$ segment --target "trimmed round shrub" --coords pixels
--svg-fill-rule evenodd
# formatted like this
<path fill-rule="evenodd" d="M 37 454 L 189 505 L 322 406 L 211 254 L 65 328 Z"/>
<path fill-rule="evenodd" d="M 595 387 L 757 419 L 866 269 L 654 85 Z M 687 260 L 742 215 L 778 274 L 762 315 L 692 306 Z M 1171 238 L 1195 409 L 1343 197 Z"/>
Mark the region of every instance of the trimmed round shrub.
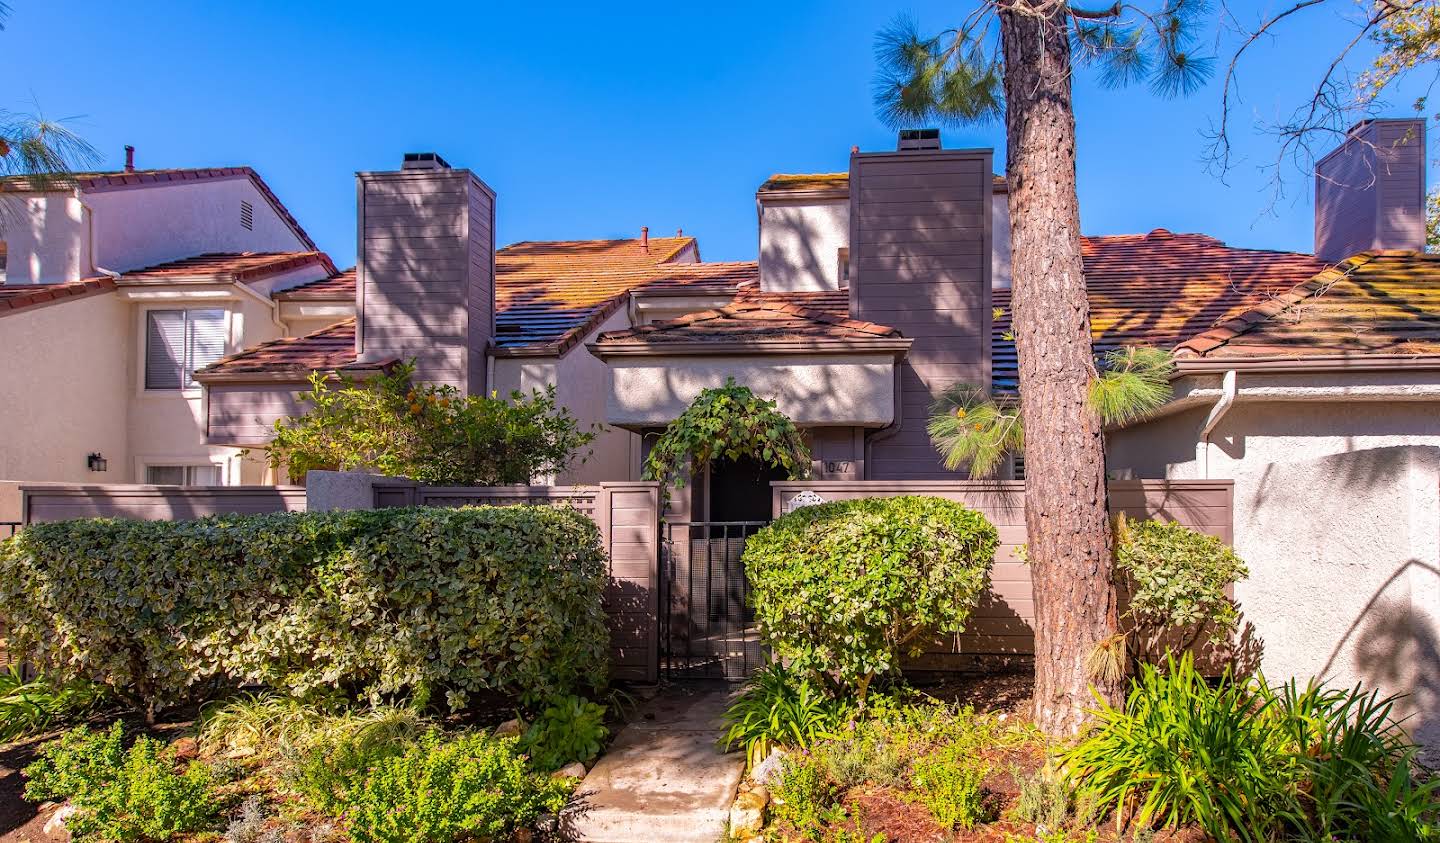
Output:
<path fill-rule="evenodd" d="M 58 680 L 81 677 L 105 684 L 148 713 L 202 695 L 221 683 L 264 683 L 300 696 L 339 690 L 373 699 L 444 693 L 452 709 L 464 705 L 469 694 L 489 690 L 535 702 L 603 682 L 608 664 L 608 632 L 601 603 L 607 571 L 598 529 L 587 517 L 570 508 L 517 506 L 226 516 L 170 523 L 91 519 L 32 525 L 0 546 L 0 614 L 10 634 L 8 645 Z"/>
<path fill-rule="evenodd" d="M 845 501 L 805 507 L 778 519 L 749 538 L 743 555 L 761 636 L 776 654 L 798 669 L 851 688 L 863 696 L 873 676 L 895 670 L 902 655 L 917 656 L 938 636 L 960 633 L 979 598 L 986 589 L 998 542 L 997 532 L 983 515 L 958 503 L 934 497 L 904 496 Z"/>
<path fill-rule="evenodd" d="M 1171 646 L 1186 650 L 1204 633 L 1216 645 L 1228 639 L 1239 622 L 1239 611 L 1225 589 L 1248 576 L 1246 564 L 1222 540 L 1176 523 L 1120 519 L 1117 526 L 1115 548 L 1115 575 L 1123 593 L 1128 597 L 1125 619 L 1130 625 L 1130 649 L 1135 663 L 1156 663 Z"/>

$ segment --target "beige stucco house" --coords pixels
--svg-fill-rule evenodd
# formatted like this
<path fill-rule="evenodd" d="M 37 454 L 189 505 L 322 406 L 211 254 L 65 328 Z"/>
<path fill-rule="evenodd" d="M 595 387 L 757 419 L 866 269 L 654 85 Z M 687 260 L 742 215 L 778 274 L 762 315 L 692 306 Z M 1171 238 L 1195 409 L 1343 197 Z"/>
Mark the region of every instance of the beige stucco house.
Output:
<path fill-rule="evenodd" d="M 82 237 L 55 259 L 11 240 L 8 261 L 30 282 L 72 282 L 0 318 L 0 348 L 32 363 L 12 368 L 0 406 L 7 434 L 0 479 L 145 480 L 151 466 L 224 464 L 223 474 L 181 480 L 232 483 L 271 479 L 238 452 L 264 448 L 275 420 L 293 413 L 310 372 L 359 372 L 414 357 L 421 376 L 474 393 L 550 385 L 579 419 L 608 426 L 592 457 L 562 483 L 637 479 L 648 441 L 704 388 L 732 378 L 775 400 L 808 433 L 821 479 L 898 482 L 950 479 L 925 435 L 928 406 L 940 390 L 961 381 L 1014 397 L 1019 378 L 1013 342 L 1007 194 L 988 149 L 942 149 L 936 133 L 911 133 L 894 152 L 852 152 L 846 172 L 773 176 L 757 190 L 757 261 L 707 264 L 692 236 L 494 244 L 495 218 L 504 201 L 475 174 L 431 154 L 409 155 L 399 170 L 358 174 L 358 266 L 335 273 L 252 174 L 233 180 L 256 191 L 250 208 L 271 240 L 225 240 L 240 210 L 218 198 L 209 240 L 119 259 Z M 1235 544 L 1253 572 L 1236 590 L 1272 677 L 1322 675 L 1413 693 L 1417 733 L 1436 744 L 1440 726 L 1425 719 L 1440 700 L 1440 263 L 1424 253 L 1424 123 L 1380 120 L 1363 122 L 1317 168 L 1314 254 L 1235 248 L 1203 234 L 1166 231 L 1083 239 L 1096 351 L 1139 344 L 1173 348 L 1179 360 L 1174 399 L 1154 416 L 1109 432 L 1109 469 L 1115 478 L 1233 480 Z M 196 388 L 154 399 L 144 387 L 147 310 L 209 306 L 226 312 L 225 355 L 190 350 Z M 768 474 L 730 464 L 698 478 L 673 500 L 672 518 L 711 521 L 769 517 Z M 241 275 L 237 264 L 204 280 L 146 267 L 209 252 L 282 252 L 262 275 Z M 84 183 L 37 217 L 86 215 Z M 24 300 L 31 292 L 12 283 L 0 288 L 0 308 Z M 104 452 L 112 474 L 86 473 L 84 455 Z M 1022 458 L 1003 477 L 1023 477 Z"/>
<path fill-rule="evenodd" d="M 136 170 L 85 175 L 41 191 L 18 178 L 0 182 L 0 282 L 0 354 L 9 364 L 0 384 L 0 427 L 6 434 L 0 453 L 0 481 L 198 483 L 231 484 L 266 480 L 262 465 L 241 459 L 239 449 L 211 444 L 206 434 L 205 395 L 191 372 L 230 353 L 310 327 L 303 318 L 293 318 L 271 293 L 335 274 L 335 268 L 255 172 L 249 168 Z"/>

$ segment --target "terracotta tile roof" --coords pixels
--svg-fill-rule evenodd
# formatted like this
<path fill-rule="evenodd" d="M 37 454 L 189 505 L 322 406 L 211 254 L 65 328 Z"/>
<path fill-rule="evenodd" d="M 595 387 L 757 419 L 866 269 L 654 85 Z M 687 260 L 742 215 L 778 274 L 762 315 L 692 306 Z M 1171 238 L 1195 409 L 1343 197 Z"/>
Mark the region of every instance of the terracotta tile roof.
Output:
<path fill-rule="evenodd" d="M 0 316 L 4 316 L 32 306 L 83 297 L 115 289 L 115 282 L 109 278 L 91 278 L 72 282 L 52 284 L 0 285 Z"/>
<path fill-rule="evenodd" d="M 900 338 L 900 332 L 893 328 L 847 317 L 847 293 L 769 293 L 747 288 L 729 304 L 721 308 L 693 313 L 674 319 L 601 334 L 597 345 L 676 343 L 708 343 L 732 341 L 757 342 L 807 340 L 843 340 L 860 341 L 881 338 Z"/>
<path fill-rule="evenodd" d="M 218 379 L 215 377 L 258 375 L 279 378 L 293 375 L 296 380 L 303 380 L 313 371 L 326 371 L 343 370 L 354 365 L 357 359 L 355 348 L 355 320 L 350 318 L 297 338 L 284 338 L 263 343 L 239 353 L 230 355 L 196 372 L 196 379 L 202 381 Z"/>
<path fill-rule="evenodd" d="M 57 184 L 73 184 L 83 190 L 96 191 L 149 186 L 166 183 L 247 177 L 303 243 L 312 251 L 319 248 L 256 171 L 247 166 L 215 168 L 179 168 L 79 173 L 55 180 Z M 32 190 L 32 181 L 22 176 L 0 177 L 0 190 Z"/>
<path fill-rule="evenodd" d="M 209 253 L 121 273 L 120 283 L 135 282 L 142 283 L 188 281 L 244 283 L 310 265 L 319 265 L 331 273 L 336 272 L 333 264 L 325 253 L 317 251 L 305 252 Z"/>
<path fill-rule="evenodd" d="M 333 274 L 326 278 L 278 291 L 272 294 L 272 298 L 283 301 L 294 300 L 343 301 L 353 302 L 355 298 L 356 272 L 355 266 Z"/>
<path fill-rule="evenodd" d="M 1150 345 L 1171 348 L 1285 291 L 1324 269 L 1326 265 L 1312 256 L 1296 253 L 1233 248 L 1214 238 L 1198 234 L 1173 234 L 1161 228 L 1146 234 L 1081 238 L 1096 354 L 1121 346 Z M 992 384 L 996 392 L 1014 392 L 1019 384 L 1014 342 L 1010 337 L 1010 290 L 995 290 L 992 304 L 1002 312 L 993 325 L 992 350 Z"/>
<path fill-rule="evenodd" d="M 848 192 L 848 172 L 837 172 L 833 173 L 787 174 L 772 174 L 759 188 L 759 193 L 795 193 L 833 191 L 837 193 Z M 997 174 L 992 176 L 992 189 L 997 192 L 1004 192 L 1007 188 L 1006 178 Z"/>
<path fill-rule="evenodd" d="M 496 346 L 504 353 L 564 353 L 618 309 L 630 292 L 643 289 L 718 286 L 739 283 L 733 275 L 750 277 L 745 268 L 756 264 L 696 264 L 673 262 L 690 250 L 699 255 L 694 237 L 650 238 L 648 251 L 638 240 L 555 241 L 517 243 L 496 251 Z"/>
<path fill-rule="evenodd" d="M 572 347 L 621 306 L 632 290 L 732 290 L 759 277 L 756 262 L 667 263 L 695 244 L 694 238 L 651 238 L 648 253 L 637 240 L 524 242 L 497 251 L 497 328 L 495 343 L 500 353 L 560 354 Z M 354 324 L 348 321 L 303 338 L 278 340 L 227 358 L 224 374 L 302 372 L 305 360 L 323 360 L 329 368 L 354 362 Z M 277 293 L 276 299 L 353 300 L 356 280 L 353 268 L 326 279 Z M 317 340 L 322 340 L 326 355 L 316 355 Z M 344 334 L 326 332 L 348 324 Z M 348 357 L 338 350 L 348 340 Z M 252 360 L 251 353 L 264 351 Z"/>
<path fill-rule="evenodd" d="M 1294 357 L 1323 355 L 1410 354 L 1440 355 L 1440 256 L 1406 252 L 1374 252 L 1357 255 L 1280 294 L 1267 299 L 1179 345 L 1178 354 L 1211 357 Z"/>

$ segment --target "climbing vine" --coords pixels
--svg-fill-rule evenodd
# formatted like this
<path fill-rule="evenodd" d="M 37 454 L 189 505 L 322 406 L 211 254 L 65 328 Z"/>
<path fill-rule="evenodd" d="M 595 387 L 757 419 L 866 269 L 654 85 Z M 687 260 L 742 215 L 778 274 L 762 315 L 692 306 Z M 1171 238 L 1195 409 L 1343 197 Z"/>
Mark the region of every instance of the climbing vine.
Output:
<path fill-rule="evenodd" d="M 786 471 L 791 479 L 804 479 L 810 472 L 811 456 L 800 432 L 789 418 L 778 410 L 775 402 L 758 397 L 748 388 L 737 384 L 728 377 L 724 386 L 703 390 L 692 403 L 658 438 L 647 456 L 644 479 L 663 481 L 666 486 L 684 484 L 683 471 L 692 459 L 702 467 L 719 458 L 734 460 L 749 457 Z"/>

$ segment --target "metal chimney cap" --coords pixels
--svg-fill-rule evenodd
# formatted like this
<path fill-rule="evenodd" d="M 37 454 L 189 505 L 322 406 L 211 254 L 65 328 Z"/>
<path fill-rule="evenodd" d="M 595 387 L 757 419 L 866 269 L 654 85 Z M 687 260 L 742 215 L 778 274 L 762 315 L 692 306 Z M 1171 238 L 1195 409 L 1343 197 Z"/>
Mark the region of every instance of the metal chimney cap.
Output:
<path fill-rule="evenodd" d="M 438 153 L 430 152 L 420 152 L 416 153 L 404 153 L 401 170 L 427 170 L 450 169 L 450 165 Z"/>
<path fill-rule="evenodd" d="M 897 151 L 921 150 L 937 150 L 941 149 L 940 129 L 936 128 L 899 130 Z"/>

